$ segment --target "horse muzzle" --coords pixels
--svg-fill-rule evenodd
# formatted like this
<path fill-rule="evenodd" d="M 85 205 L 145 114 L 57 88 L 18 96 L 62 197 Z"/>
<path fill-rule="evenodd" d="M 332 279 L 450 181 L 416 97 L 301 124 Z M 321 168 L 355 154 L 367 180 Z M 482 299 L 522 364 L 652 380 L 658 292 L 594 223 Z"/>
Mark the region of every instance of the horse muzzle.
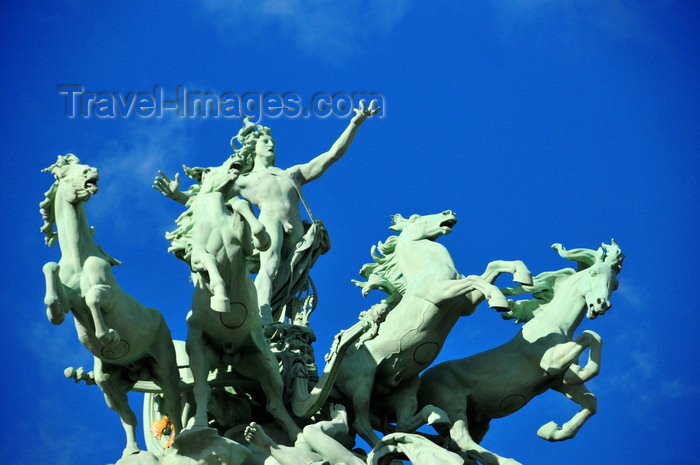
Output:
<path fill-rule="evenodd" d="M 605 314 L 611 305 L 608 299 L 599 299 L 594 303 L 588 304 L 588 308 L 587 317 L 590 319 L 594 319 L 601 315 Z"/>

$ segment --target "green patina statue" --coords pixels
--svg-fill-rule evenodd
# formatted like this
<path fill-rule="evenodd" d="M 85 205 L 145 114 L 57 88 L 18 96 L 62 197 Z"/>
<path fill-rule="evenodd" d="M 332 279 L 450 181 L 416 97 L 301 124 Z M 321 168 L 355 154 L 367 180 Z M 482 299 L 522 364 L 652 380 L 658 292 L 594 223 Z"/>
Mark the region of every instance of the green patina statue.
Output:
<path fill-rule="evenodd" d="M 226 370 L 234 356 L 236 371 L 259 382 L 267 398 L 267 409 L 285 428 L 294 440 L 302 432 L 287 412 L 282 401 L 283 384 L 276 361 L 265 339 L 257 302 L 255 288 L 246 264 L 246 255 L 252 254 L 252 244 L 257 244 L 258 250 L 266 249 L 271 245 L 266 229 L 255 217 L 248 203 L 234 195 L 243 164 L 240 157 L 231 157 L 220 166 L 197 170 L 193 177 L 200 180 L 199 192 L 188 201 L 189 208 L 178 220 L 179 228 L 168 236 L 173 244 L 171 251 L 189 264 L 195 289 L 192 300 L 192 311 L 187 315 L 188 333 L 186 344 L 193 377 L 196 408 L 193 427 L 207 427 L 209 422 L 207 409 L 210 393 L 208 375 L 213 369 Z"/>
<path fill-rule="evenodd" d="M 615 241 L 597 250 L 554 247 L 561 257 L 576 261 L 579 266 L 533 276 L 522 261 L 491 261 L 481 275 L 461 275 L 440 237 L 451 233 L 458 220 L 452 210 L 430 215 L 392 216 L 391 236 L 371 248 L 372 262 L 363 266 L 355 283 L 365 297 L 377 289 L 386 294 L 381 301 L 358 313 L 358 322 L 337 335 L 320 376 L 316 367 L 309 316 L 316 304 L 316 290 L 308 274 L 319 255 L 331 246 L 324 225 L 313 217 L 302 196 L 301 186 L 319 177 L 347 151 L 361 123 L 379 110 L 361 103 L 350 123 L 329 151 L 305 163 L 286 169 L 275 168 L 275 147 L 268 128 L 246 122 L 231 142 L 234 153 L 219 166 L 184 169 L 194 184 L 182 193 L 178 174 L 172 180 L 160 171 L 153 188 L 188 207 L 176 221 L 177 228 L 167 234 L 172 255 L 188 264 L 194 286 L 186 341 L 174 341 L 160 312 L 142 305 L 118 287 L 111 266 L 121 264 L 96 245 L 82 205 L 97 193 L 98 172 L 69 153 L 45 170 L 57 178 L 41 205 L 47 245 L 60 244 L 61 260 L 45 264 L 47 317 L 58 325 L 71 310 L 81 343 L 95 356 L 94 372 L 67 368 L 67 378 L 98 385 L 124 425 L 127 444 L 117 465 L 322 465 L 390 465 L 404 459 L 415 465 L 518 465 L 480 446 L 491 419 L 508 416 L 548 389 L 557 390 L 581 406 L 581 410 L 562 426 L 550 421 L 536 433 L 550 442 L 571 439 L 596 410 L 596 399 L 583 384 L 599 373 L 602 337 L 591 331 L 574 334 L 583 317 L 593 319 L 607 312 L 624 257 Z M 489 351 L 430 367 L 459 318 L 473 314 L 482 302 L 524 326 L 512 340 Z M 125 397 L 130 390 L 146 393 L 144 409 L 148 451 L 140 451 L 135 438 L 136 418 Z M 511 274 L 518 285 L 499 289 L 494 283 L 501 274 Z M 357 434 L 373 448 L 369 453 L 353 447 Z M 425 423 L 433 426 L 440 436 L 415 432 Z M 311 222 L 302 222 L 302 202 Z M 577 361 L 589 349 L 587 364 Z"/>
<path fill-rule="evenodd" d="M 531 276 L 523 262 L 493 261 L 482 276 L 463 276 L 457 271 L 449 251 L 435 240 L 441 236 L 450 233 L 457 220 L 454 212 L 447 211 L 433 215 L 413 215 L 408 219 L 394 214 L 392 230 L 399 232 L 399 236 L 391 236 L 371 251 L 376 262 L 364 266 L 360 274 L 369 280 L 358 284 L 366 295 L 371 289 L 382 289 L 390 294 L 383 304 L 381 321 L 372 338 L 364 338 L 358 346 L 349 349 L 343 359 L 334 387 L 351 399 L 355 418 L 352 426 L 357 433 L 373 446 L 380 441 L 370 420 L 370 411 L 375 415 L 393 414 L 399 431 L 413 431 L 424 423 L 444 420 L 444 413 L 427 406 L 418 412 L 416 395 L 419 381 L 418 375 L 434 361 L 451 329 L 460 317 L 471 315 L 479 304 L 486 299 L 491 307 L 501 310 L 507 310 L 508 302 L 498 289 L 492 284 L 501 273 L 511 273 L 523 283 L 531 284 Z M 370 401 L 381 397 L 382 403 Z M 296 415 L 305 413 L 295 408 Z"/>
<path fill-rule="evenodd" d="M 300 246 L 306 248 L 317 240 L 315 236 L 326 231 L 314 231 L 321 226 L 313 225 L 312 236 L 305 238 L 309 228 L 303 226 L 299 204 L 302 199 L 301 186 L 320 177 L 328 168 L 345 154 L 362 122 L 379 111 L 373 101 L 367 109 L 363 101 L 345 130 L 328 151 L 303 164 L 296 165 L 286 169 L 281 169 L 274 166 L 276 158 L 275 145 L 269 128 L 255 125 L 246 120 L 243 127 L 230 143 L 236 152 L 234 156 L 244 163 L 235 184 L 236 192 L 258 208 L 260 213 L 258 218 L 270 236 L 271 246 L 259 253 L 259 265 L 255 282 L 258 303 L 262 320 L 266 324 L 284 320 L 286 316 L 279 305 L 273 310 L 275 292 L 274 281 L 281 270 L 310 268 L 317 255 L 312 260 L 307 258 L 308 266 L 280 266 L 288 263 Z M 179 192 L 179 175 L 172 182 L 162 171 L 154 183 L 154 187 L 170 198 L 184 204 L 199 191 L 193 188 L 186 192 Z M 236 143 L 241 144 L 241 148 L 236 147 Z M 296 276 L 295 282 L 301 280 Z"/>
<path fill-rule="evenodd" d="M 510 316 L 527 320 L 520 332 L 510 341 L 494 349 L 459 360 L 444 362 L 427 370 L 421 377 L 419 396 L 421 404 L 439 406 L 449 412 L 451 427 L 448 434 L 460 450 L 481 463 L 491 465 L 515 465 L 520 462 L 500 457 L 478 445 L 488 430 L 491 419 L 507 416 L 522 408 L 531 399 L 549 389 L 554 389 L 581 406 L 581 410 L 569 421 L 560 427 L 554 421 L 543 425 L 536 434 L 549 441 L 560 441 L 572 438 L 589 418 L 596 412 L 597 402 L 595 396 L 583 384 L 599 374 L 603 339 L 595 332 L 588 330 L 574 338 L 574 332 L 584 316 L 592 320 L 610 309 L 610 296 L 617 287 L 617 276 L 621 269 L 624 257 L 614 239 L 609 246 L 604 244 L 599 250 L 583 249 L 565 250 L 559 243 L 553 246 L 562 257 L 577 261 L 579 272 L 569 268 L 536 276 L 533 286 L 522 286 L 523 291 L 540 293 L 548 289 L 548 298 L 532 298 L 529 315 Z M 587 347 L 590 351 L 587 364 L 582 368 L 577 361 Z"/>
<path fill-rule="evenodd" d="M 121 263 L 109 256 L 93 241 L 94 231 L 88 226 L 83 204 L 98 192 L 98 169 L 80 163 L 75 155 L 58 156 L 57 162 L 44 170 L 54 175 L 55 180 L 40 206 L 44 222 L 42 230 L 46 236 L 47 245 L 59 244 L 61 255 L 59 262 L 49 262 L 43 268 L 46 280 L 46 294 L 44 299 L 49 320 L 54 324 L 62 324 L 67 311 L 72 311 L 80 341 L 94 356 L 94 381 L 104 393 L 108 406 L 119 414 L 126 434 L 126 444 L 123 454 L 127 456 L 139 451 L 135 430 L 138 421 L 128 402 L 127 394 L 139 379 L 153 380 L 163 392 L 164 410 L 173 420 L 175 432 L 180 430 L 179 376 L 170 332 L 162 315 L 156 309 L 145 307 L 120 288 L 112 273 L 112 266 Z"/>

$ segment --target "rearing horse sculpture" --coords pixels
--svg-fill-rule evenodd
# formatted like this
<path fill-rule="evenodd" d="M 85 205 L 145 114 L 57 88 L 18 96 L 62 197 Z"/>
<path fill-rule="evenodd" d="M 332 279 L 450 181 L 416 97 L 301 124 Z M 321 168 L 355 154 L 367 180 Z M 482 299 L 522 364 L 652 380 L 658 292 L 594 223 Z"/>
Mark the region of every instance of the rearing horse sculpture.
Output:
<path fill-rule="evenodd" d="M 620 271 L 624 257 L 614 239 L 610 245 L 604 245 L 596 251 L 589 249 L 565 250 L 559 243 L 553 246 L 562 257 L 578 262 L 579 272 L 569 268 L 553 272 L 543 273 L 534 278 L 534 286 L 520 286 L 503 291 L 508 295 L 516 295 L 525 292 L 536 292 L 536 299 L 516 302 L 511 311 L 513 317 L 527 321 L 517 335 L 507 343 L 488 351 L 459 360 L 448 361 L 429 369 L 420 378 L 419 403 L 443 408 L 448 414 L 452 423 L 450 436 L 455 445 L 471 458 L 485 464 L 517 465 L 516 460 L 503 458 L 479 445 L 488 430 L 491 419 L 508 416 L 523 407 L 534 397 L 550 389 L 560 392 L 581 406 L 581 410 L 560 427 L 554 421 L 543 425 L 536 434 L 549 441 L 559 441 L 572 438 L 589 418 L 596 412 L 597 399 L 583 384 L 599 373 L 603 339 L 595 332 L 587 330 L 574 339 L 573 335 L 584 316 L 592 320 L 609 310 L 611 293 L 617 288 L 617 275 Z M 588 363 L 583 367 L 579 366 L 577 361 L 585 348 L 590 348 Z"/>
<path fill-rule="evenodd" d="M 243 165 L 242 158 L 233 155 L 222 166 L 203 169 L 186 170 L 191 177 L 200 182 L 199 191 L 188 200 L 188 209 L 177 221 L 179 229 L 166 235 L 173 244 L 170 250 L 178 257 L 190 264 L 195 287 L 192 299 L 192 311 L 187 315 L 188 333 L 186 345 L 194 381 L 194 394 L 196 405 L 193 429 L 208 426 L 207 406 L 212 393 L 207 378 L 212 369 L 225 369 L 229 366 L 242 375 L 258 381 L 267 398 L 267 410 L 287 431 L 294 441 L 301 432 L 283 405 L 283 382 L 279 372 L 278 364 L 265 339 L 257 303 L 256 291 L 246 264 L 246 256 L 252 253 L 253 243 L 259 249 L 269 248 L 269 237 L 246 201 L 235 197 L 234 185 Z"/>
<path fill-rule="evenodd" d="M 58 263 L 50 262 L 43 266 L 46 282 L 45 302 L 49 320 L 54 324 L 61 324 L 67 312 L 71 309 L 80 342 L 94 355 L 94 379 L 104 394 L 108 406 L 119 414 L 126 434 L 126 444 L 123 455 L 139 452 L 135 435 L 137 420 L 128 403 L 127 394 L 137 380 L 153 380 L 161 389 L 164 396 L 164 409 L 173 421 L 175 433 L 180 432 L 179 376 L 170 332 L 161 314 L 155 309 L 142 306 L 139 302 L 120 288 L 112 273 L 112 266 L 120 263 L 105 253 L 93 240 L 94 231 L 88 226 L 83 205 L 98 191 L 97 184 L 99 177 L 97 169 L 81 163 L 75 155 L 59 156 L 56 163 L 43 171 L 52 173 L 57 180 L 46 193 L 46 198 L 40 205 L 44 223 L 42 230 L 46 235 L 46 244 L 52 246 L 58 241 L 62 255 Z"/>
<path fill-rule="evenodd" d="M 492 283 L 503 272 L 515 273 L 517 282 L 531 283 L 531 275 L 523 263 L 499 261 L 491 263 L 484 275 L 464 277 L 458 273 L 448 250 L 434 240 L 449 233 L 457 221 L 454 212 L 446 211 L 442 213 L 424 216 L 414 215 L 407 220 L 400 215 L 394 215 L 391 229 L 400 233 L 377 246 L 382 255 L 371 250 L 376 262 L 365 266 L 360 274 L 369 281 L 358 284 L 366 295 L 372 289 L 383 289 L 391 295 L 383 303 L 385 318 L 371 338 L 361 338 L 362 343 L 348 349 L 342 360 L 335 387 L 352 400 L 355 416 L 352 428 L 372 446 L 380 442 L 370 423 L 370 411 L 384 413 L 388 411 L 395 413 L 399 430 L 410 431 L 424 424 L 430 413 L 438 413 L 428 407 L 417 413 L 418 374 L 435 360 L 449 332 L 460 317 L 471 315 L 479 304 L 487 298 L 490 306 L 505 310 L 508 304 L 506 299 Z M 295 410 L 296 415 L 302 416 L 306 413 Z"/>

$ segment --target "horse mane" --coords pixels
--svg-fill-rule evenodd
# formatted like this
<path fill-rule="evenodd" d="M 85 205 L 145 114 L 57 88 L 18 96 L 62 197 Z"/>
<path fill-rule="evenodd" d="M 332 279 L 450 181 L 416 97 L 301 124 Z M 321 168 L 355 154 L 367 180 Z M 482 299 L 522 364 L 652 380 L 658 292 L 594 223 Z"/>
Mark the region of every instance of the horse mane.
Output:
<path fill-rule="evenodd" d="M 56 180 L 47 192 L 44 193 L 45 199 L 39 204 L 42 217 L 44 223 L 40 229 L 45 235 L 45 242 L 49 247 L 53 247 L 57 241 L 58 235 L 54 229 L 55 223 L 55 214 L 54 209 L 55 199 L 58 188 L 59 182 L 64 173 L 64 167 L 74 164 L 80 163 L 79 158 L 71 153 L 69 153 L 64 156 L 59 155 L 56 162 L 50 166 L 41 170 L 41 172 L 48 172 L 53 174 Z"/>
<path fill-rule="evenodd" d="M 170 232 L 165 232 L 165 237 L 171 244 L 167 251 L 174 254 L 179 259 L 189 263 L 191 252 L 191 230 L 194 225 L 192 218 L 193 215 L 191 206 L 188 206 L 187 210 L 180 215 L 175 221 L 177 228 Z M 191 205 L 189 201 L 187 205 Z"/>
<path fill-rule="evenodd" d="M 372 246 L 371 253 L 374 263 L 365 264 L 360 270 L 360 274 L 367 282 L 352 280 L 353 283 L 362 289 L 362 293 L 365 298 L 372 289 L 379 289 L 390 295 L 384 302 L 392 306 L 399 302 L 405 292 L 407 284 L 405 278 L 394 253 L 399 236 L 391 235 L 384 241 Z M 401 233 L 409 223 L 420 215 L 413 215 L 407 219 L 400 214 L 391 215 L 392 225 L 388 229 Z"/>
<path fill-rule="evenodd" d="M 604 263 L 610 266 L 614 270 L 619 273 L 622 267 L 622 263 L 624 259 L 624 255 L 616 241 L 613 238 L 610 245 L 604 243 L 596 250 L 584 248 L 580 248 L 568 250 L 560 243 L 553 244 L 552 248 L 558 252 L 561 257 L 577 262 L 579 271 L 586 269 L 597 263 Z"/>
<path fill-rule="evenodd" d="M 554 296 L 555 286 L 560 278 L 573 275 L 590 267 L 597 263 L 603 263 L 609 266 L 617 273 L 621 271 L 624 255 L 616 242 L 613 238 L 610 245 L 603 243 L 600 248 L 596 250 L 584 248 L 580 248 L 568 250 L 560 243 L 556 243 L 551 246 L 562 257 L 576 262 L 578 271 L 571 268 L 567 268 L 556 271 L 541 273 L 533 278 L 533 286 L 521 285 L 500 289 L 505 296 L 516 296 L 528 293 L 532 293 L 532 298 L 515 301 L 509 300 L 509 311 L 502 314 L 503 319 L 517 319 L 516 324 L 528 321 L 535 317 L 540 306 L 551 301 Z"/>
<path fill-rule="evenodd" d="M 394 253 L 399 236 L 389 236 L 384 243 L 380 241 L 377 245 L 372 246 L 371 253 L 374 263 L 364 264 L 360 271 L 360 275 L 368 281 L 364 282 L 356 280 L 351 281 L 362 289 L 363 296 L 366 296 L 372 289 L 380 289 L 391 296 L 387 301 L 398 299 L 404 294 L 406 287 L 406 282 L 405 278 Z"/>
<path fill-rule="evenodd" d="M 165 232 L 165 237 L 171 244 L 167 251 L 174 254 L 176 258 L 184 261 L 190 264 L 191 252 L 192 235 L 191 231 L 194 225 L 192 208 L 196 195 L 200 192 L 202 176 L 205 168 L 197 167 L 190 168 L 183 164 L 183 170 L 187 176 L 196 182 L 188 189 L 189 197 L 186 205 L 186 209 L 175 221 L 177 228 L 170 232 Z"/>
<path fill-rule="evenodd" d="M 49 190 L 44 193 L 45 199 L 39 204 L 42 217 L 44 223 L 40 229 L 41 232 L 45 234 L 45 242 L 49 247 L 53 247 L 57 241 L 58 235 L 54 229 L 55 221 L 55 216 L 54 207 L 55 199 L 58 188 L 59 181 L 57 180 L 52 185 Z"/>
<path fill-rule="evenodd" d="M 531 294 L 533 298 L 518 300 L 509 300 L 509 311 L 502 313 L 501 315 L 503 319 L 516 319 L 516 324 L 528 321 L 535 317 L 540 306 L 549 302 L 553 299 L 555 287 L 558 281 L 564 277 L 573 275 L 578 272 L 571 268 L 565 268 L 560 270 L 541 273 L 533 278 L 533 285 L 519 285 L 500 289 L 505 296 L 517 296 L 525 294 Z"/>

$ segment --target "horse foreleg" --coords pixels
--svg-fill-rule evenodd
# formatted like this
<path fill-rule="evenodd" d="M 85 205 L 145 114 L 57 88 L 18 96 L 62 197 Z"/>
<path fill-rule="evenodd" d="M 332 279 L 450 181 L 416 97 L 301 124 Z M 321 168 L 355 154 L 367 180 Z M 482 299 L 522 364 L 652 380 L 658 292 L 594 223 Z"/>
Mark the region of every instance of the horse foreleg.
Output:
<path fill-rule="evenodd" d="M 460 279 L 447 281 L 443 290 L 443 300 L 454 297 L 471 293 L 477 291 L 480 295 L 471 297 L 472 302 L 476 305 L 484 298 L 488 301 L 489 307 L 499 309 L 508 309 L 508 301 L 499 289 L 479 276 L 471 275 Z"/>
<path fill-rule="evenodd" d="M 522 284 L 532 285 L 533 279 L 530 271 L 522 261 L 511 261 L 497 260 L 489 263 L 481 276 L 469 276 L 462 279 L 469 279 L 468 283 L 472 286 L 467 297 L 471 302 L 471 306 L 464 310 L 464 316 L 470 315 L 479 304 L 486 298 L 489 302 L 489 306 L 503 312 L 509 308 L 508 303 L 500 289 L 496 293 L 491 286 L 501 274 L 506 273 L 512 274 L 515 281 Z"/>
<path fill-rule="evenodd" d="M 589 363 L 583 369 L 577 365 L 567 372 L 565 379 L 567 383 L 581 383 L 595 376 L 599 373 L 601 352 L 602 352 L 602 338 L 596 333 L 590 330 L 586 330 L 574 340 L 564 343 L 556 345 L 547 350 L 540 361 L 540 367 L 548 373 L 552 375 L 559 374 L 564 370 L 568 370 L 571 365 L 575 363 L 586 348 L 591 347 L 591 353 L 589 359 Z"/>
<path fill-rule="evenodd" d="M 597 407 L 597 398 L 588 390 L 584 384 L 562 384 L 551 388 L 565 395 L 571 400 L 583 407 L 571 419 L 560 427 L 553 421 L 544 425 L 538 430 L 537 435 L 542 438 L 549 441 L 562 441 L 568 439 L 573 438 L 587 420 L 596 413 Z"/>
<path fill-rule="evenodd" d="M 111 346 L 117 344 L 121 339 L 117 331 L 107 327 L 104 321 L 101 308 L 109 306 L 111 295 L 111 286 L 104 284 L 93 284 L 84 294 L 85 302 L 91 313 L 95 327 L 95 335 L 101 343 L 107 346 Z"/>
<path fill-rule="evenodd" d="M 210 299 L 210 308 L 215 311 L 223 313 L 230 312 L 230 301 L 226 289 L 226 284 L 219 271 L 216 257 L 212 254 L 203 250 L 193 250 L 191 257 L 191 264 L 193 272 L 206 272 L 207 276 L 206 283 L 212 295 Z"/>
<path fill-rule="evenodd" d="M 126 444 L 123 452 L 123 456 L 131 455 L 140 451 L 136 438 L 137 417 L 129 406 L 127 394 L 136 382 L 130 380 L 124 373 L 124 368 L 110 365 L 104 365 L 100 359 L 95 358 L 94 370 L 96 383 L 104 393 L 105 400 L 109 408 L 115 411 L 119 416 L 126 435 Z"/>
<path fill-rule="evenodd" d="M 241 215 L 248 224 L 250 228 L 253 238 L 254 246 L 257 250 L 262 251 L 269 249 L 271 242 L 270 236 L 266 231 L 265 227 L 258 219 L 253 212 L 249 202 L 239 198 L 235 198 L 228 203 L 231 209 Z"/>
<path fill-rule="evenodd" d="M 595 331 L 586 330 L 574 341 L 586 340 L 581 342 L 587 343 L 590 350 L 588 360 L 584 367 L 574 363 L 569 366 L 564 378 L 564 384 L 582 384 L 593 378 L 599 374 L 602 355 L 603 340 Z"/>
<path fill-rule="evenodd" d="M 47 317 L 51 323 L 57 325 L 62 323 L 65 318 L 66 310 L 64 310 L 60 300 L 59 289 L 60 282 L 58 277 L 59 265 L 55 262 L 47 262 L 42 269 L 45 277 L 46 287 L 46 293 L 44 298 L 44 302 L 46 306 Z"/>
<path fill-rule="evenodd" d="M 528 285 L 532 285 L 533 281 L 531 272 L 523 262 L 519 260 L 513 261 L 496 260 L 489 263 L 485 271 L 481 276 L 485 281 L 493 284 L 500 275 L 504 273 L 508 273 L 513 275 L 513 280 L 518 283 Z"/>

